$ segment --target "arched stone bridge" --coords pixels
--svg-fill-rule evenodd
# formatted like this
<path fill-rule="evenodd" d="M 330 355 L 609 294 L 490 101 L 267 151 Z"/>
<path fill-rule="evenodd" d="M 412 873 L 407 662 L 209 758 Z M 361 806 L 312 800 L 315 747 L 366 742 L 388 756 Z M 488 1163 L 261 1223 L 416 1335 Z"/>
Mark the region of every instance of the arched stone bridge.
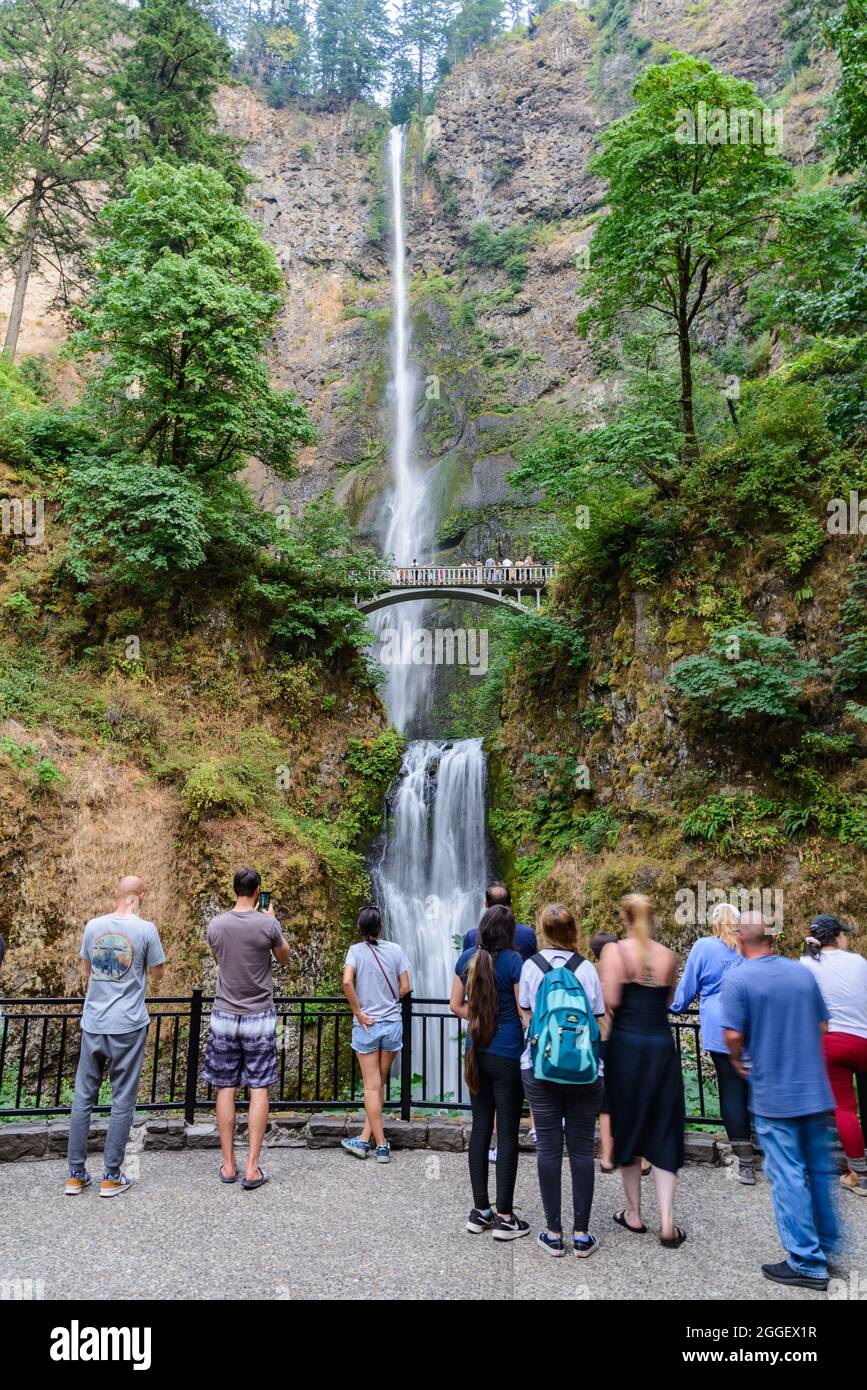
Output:
<path fill-rule="evenodd" d="M 451 566 L 423 565 L 391 568 L 388 575 L 388 588 L 373 598 L 360 599 L 355 595 L 355 603 L 361 612 L 370 613 L 398 603 L 437 597 L 499 605 L 518 611 L 525 611 L 524 594 L 535 599 L 535 607 L 540 609 L 542 595 L 556 574 L 556 567 L 548 565 L 506 565 L 499 562 L 492 564 Z"/>

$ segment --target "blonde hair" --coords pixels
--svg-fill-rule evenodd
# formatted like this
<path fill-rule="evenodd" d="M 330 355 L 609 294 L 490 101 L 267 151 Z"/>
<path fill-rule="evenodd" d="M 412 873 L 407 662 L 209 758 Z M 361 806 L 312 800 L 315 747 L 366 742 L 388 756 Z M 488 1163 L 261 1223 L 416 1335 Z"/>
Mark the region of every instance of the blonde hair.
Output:
<path fill-rule="evenodd" d="M 542 909 L 539 919 L 539 927 L 545 946 L 549 948 L 566 948 L 577 951 L 578 940 L 576 924 L 573 915 L 563 903 L 549 903 Z"/>
<path fill-rule="evenodd" d="M 740 912 L 735 906 L 727 902 L 717 903 L 711 914 L 711 926 L 713 935 L 719 938 L 730 949 L 741 950 L 740 940 L 736 933 L 735 929 L 740 919 Z"/>
<path fill-rule="evenodd" d="M 647 967 L 650 945 L 652 937 L 653 915 L 653 902 L 647 895 L 636 893 L 626 894 L 621 900 L 620 907 L 637 946 L 642 970 Z"/>

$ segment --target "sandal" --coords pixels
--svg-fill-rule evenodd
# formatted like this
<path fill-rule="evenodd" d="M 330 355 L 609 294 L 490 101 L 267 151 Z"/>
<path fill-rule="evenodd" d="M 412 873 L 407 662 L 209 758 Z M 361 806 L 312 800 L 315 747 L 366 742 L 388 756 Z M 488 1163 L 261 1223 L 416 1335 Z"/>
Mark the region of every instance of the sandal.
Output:
<path fill-rule="evenodd" d="M 646 1166 L 642 1163 L 641 1170 L 641 1176 L 642 1178 L 646 1177 L 650 1175 L 652 1171 L 652 1165 L 648 1163 Z"/>
<path fill-rule="evenodd" d="M 675 1226 L 675 1235 L 671 1237 L 666 1237 L 660 1236 L 660 1243 L 664 1248 L 676 1249 L 680 1247 L 687 1237 L 687 1233 L 679 1227 Z"/>
<path fill-rule="evenodd" d="M 600 1162 L 600 1171 L 605 1174 L 613 1174 L 616 1170 L 616 1165 L 612 1165 L 608 1166 Z"/>
<path fill-rule="evenodd" d="M 225 1176 L 223 1170 L 223 1164 L 221 1164 L 219 1170 L 219 1178 L 221 1183 L 226 1184 L 233 1184 L 238 1182 L 239 1180 L 237 1173 L 234 1176 L 230 1177 Z"/>
<path fill-rule="evenodd" d="M 629 1224 L 626 1219 L 626 1215 L 627 1209 L 623 1209 L 613 1215 L 613 1220 L 618 1224 L 631 1233 L 638 1234 L 642 1234 L 647 1233 L 648 1228 L 643 1224 L 637 1227 Z"/>
<path fill-rule="evenodd" d="M 260 1177 L 253 1180 L 244 1179 L 241 1183 L 242 1188 L 249 1191 L 258 1189 L 269 1181 L 269 1177 L 265 1170 L 260 1165 L 259 1170 Z"/>

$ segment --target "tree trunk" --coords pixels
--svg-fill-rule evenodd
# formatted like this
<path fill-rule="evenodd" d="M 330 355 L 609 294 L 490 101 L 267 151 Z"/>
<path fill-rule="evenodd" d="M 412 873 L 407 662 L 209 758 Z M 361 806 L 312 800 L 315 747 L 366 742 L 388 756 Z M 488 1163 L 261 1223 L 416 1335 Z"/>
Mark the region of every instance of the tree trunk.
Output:
<path fill-rule="evenodd" d="M 694 461 L 699 457 L 699 447 L 695 428 L 693 398 L 693 385 L 691 365 L 691 350 L 685 313 L 678 318 L 678 338 L 681 384 L 681 398 L 682 426 L 684 438 L 682 449 L 682 459 L 685 464 Z"/>
<path fill-rule="evenodd" d="M 40 176 L 34 182 L 23 233 L 21 254 L 18 262 L 14 292 L 3 350 L 3 355 L 14 360 L 22 322 L 24 305 L 32 264 L 35 245 L 39 211 L 42 198 L 43 180 Z"/>

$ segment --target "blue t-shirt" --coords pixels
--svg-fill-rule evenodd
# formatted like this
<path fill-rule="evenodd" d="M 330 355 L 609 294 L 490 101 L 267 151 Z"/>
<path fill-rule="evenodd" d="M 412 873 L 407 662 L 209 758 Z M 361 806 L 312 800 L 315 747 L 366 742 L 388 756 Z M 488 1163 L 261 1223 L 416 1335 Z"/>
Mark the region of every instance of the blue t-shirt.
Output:
<path fill-rule="evenodd" d="M 737 950 L 728 946 L 720 938 L 709 936 L 696 941 L 690 951 L 683 974 L 670 1007 L 671 1013 L 680 1013 L 688 1009 L 698 993 L 700 1001 L 700 1020 L 703 1051 L 727 1054 L 720 1018 L 720 1002 L 722 986 L 728 971 L 743 964 L 743 958 Z"/>
<path fill-rule="evenodd" d="M 516 923 L 512 949 L 519 954 L 523 960 L 528 960 L 538 951 L 537 940 L 535 932 L 530 926 Z M 463 951 L 475 950 L 478 942 L 478 926 L 468 930 L 463 939 Z"/>
<path fill-rule="evenodd" d="M 519 1059 L 524 1047 L 523 1027 L 518 1012 L 514 986 L 520 979 L 523 961 L 516 951 L 507 949 L 498 952 L 494 959 L 494 966 L 498 997 L 499 1018 L 497 1030 L 488 1048 L 482 1050 L 504 1057 Z M 458 958 L 455 969 L 456 974 L 466 985 L 469 963 L 476 952 L 474 948 L 464 950 Z"/>
<path fill-rule="evenodd" d="M 749 1108 L 760 1117 L 784 1119 L 827 1112 L 834 1107 L 821 1044 L 820 1024 L 828 1019 L 828 1012 L 814 977 L 795 962 L 773 954 L 746 960 L 741 968 L 728 972 L 721 992 L 721 1026 L 743 1034 L 751 1059 Z"/>

